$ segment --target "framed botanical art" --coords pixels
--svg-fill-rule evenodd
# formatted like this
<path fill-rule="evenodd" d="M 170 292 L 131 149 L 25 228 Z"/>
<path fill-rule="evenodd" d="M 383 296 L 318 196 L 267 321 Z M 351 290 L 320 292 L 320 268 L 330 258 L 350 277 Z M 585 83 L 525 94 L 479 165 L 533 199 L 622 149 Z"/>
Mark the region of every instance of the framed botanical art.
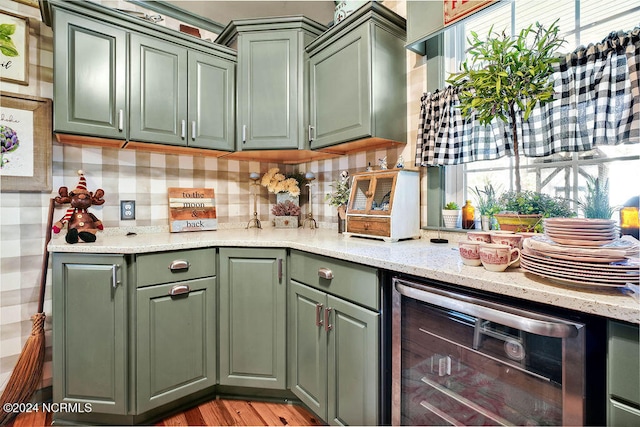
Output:
<path fill-rule="evenodd" d="M 0 97 L 0 191 L 19 191 L 44 192 L 51 191 L 52 185 L 52 166 L 51 162 L 52 150 L 52 103 L 50 99 L 22 95 L 1 91 Z"/>
<path fill-rule="evenodd" d="M 24 85 L 28 85 L 29 57 L 29 19 L 4 10 L 0 10 L 0 80 Z"/>

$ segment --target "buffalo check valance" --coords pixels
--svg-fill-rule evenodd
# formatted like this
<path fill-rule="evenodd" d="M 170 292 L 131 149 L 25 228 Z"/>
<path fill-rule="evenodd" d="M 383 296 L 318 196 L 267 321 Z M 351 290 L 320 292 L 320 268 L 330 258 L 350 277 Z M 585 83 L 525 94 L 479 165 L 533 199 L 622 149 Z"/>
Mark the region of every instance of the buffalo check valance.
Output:
<path fill-rule="evenodd" d="M 553 101 L 544 105 L 537 105 L 526 122 L 523 118 L 525 112 L 518 109 L 516 115 L 518 138 L 521 143 L 520 152 L 529 157 L 543 157 L 559 152 L 589 151 L 599 145 L 611 145 L 640 142 L 640 26 L 631 31 L 612 33 L 600 43 L 579 48 L 561 59 L 552 75 L 555 94 Z M 464 119 L 461 112 L 459 94 L 463 89 L 450 86 L 422 96 L 418 132 L 415 166 L 451 165 L 483 160 L 496 159 L 506 155 L 513 155 L 513 139 L 511 133 L 511 123 L 507 124 L 496 118 L 489 125 L 482 125 L 472 116 Z"/>

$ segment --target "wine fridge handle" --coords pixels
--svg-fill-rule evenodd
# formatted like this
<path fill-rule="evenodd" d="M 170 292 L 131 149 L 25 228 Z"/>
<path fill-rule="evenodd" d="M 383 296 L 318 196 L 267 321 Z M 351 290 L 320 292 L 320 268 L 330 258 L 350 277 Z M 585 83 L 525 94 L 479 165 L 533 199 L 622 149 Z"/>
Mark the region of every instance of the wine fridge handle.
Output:
<path fill-rule="evenodd" d="M 451 310 L 458 311 L 482 319 L 491 321 L 527 332 L 549 337 L 563 338 L 574 337 L 578 335 L 578 329 L 581 325 L 539 314 L 491 302 L 433 287 L 420 283 L 412 283 L 395 277 L 393 281 L 395 290 L 404 296 Z"/>

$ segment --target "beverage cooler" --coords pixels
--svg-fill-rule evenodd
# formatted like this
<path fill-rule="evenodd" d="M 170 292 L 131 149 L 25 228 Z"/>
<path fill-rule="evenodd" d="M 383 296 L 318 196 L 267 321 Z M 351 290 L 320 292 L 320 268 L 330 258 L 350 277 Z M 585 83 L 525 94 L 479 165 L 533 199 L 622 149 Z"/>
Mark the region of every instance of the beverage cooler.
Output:
<path fill-rule="evenodd" d="M 504 299 L 490 299 L 441 285 L 397 278 L 392 278 L 392 395 L 391 416 L 393 425 L 571 425 L 604 424 L 605 403 L 604 386 L 604 349 L 595 349 L 600 371 L 587 376 L 587 351 L 590 341 L 586 337 L 592 333 L 587 323 L 524 308 Z M 596 388 L 588 393 L 587 388 Z M 602 328 L 598 325 L 593 332 Z"/>

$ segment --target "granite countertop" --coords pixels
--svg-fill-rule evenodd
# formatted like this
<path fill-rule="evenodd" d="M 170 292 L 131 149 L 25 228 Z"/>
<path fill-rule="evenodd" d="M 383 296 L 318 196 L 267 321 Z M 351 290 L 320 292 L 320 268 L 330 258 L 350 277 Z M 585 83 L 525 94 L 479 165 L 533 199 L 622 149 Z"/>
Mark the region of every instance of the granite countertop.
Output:
<path fill-rule="evenodd" d="M 640 324 L 640 300 L 637 283 L 625 288 L 588 289 L 555 284 L 547 279 L 526 273 L 521 268 L 511 268 L 504 272 L 490 272 L 481 267 L 465 266 L 460 259 L 455 238 L 446 244 L 433 244 L 426 238 L 390 243 L 379 240 L 343 236 L 331 229 L 250 229 L 238 228 L 199 232 L 170 233 L 165 230 L 149 230 L 157 232 L 139 232 L 135 235 L 127 236 L 125 230 L 115 229 L 99 232 L 97 242 L 91 243 L 66 244 L 63 233 L 53 237 L 48 247 L 50 252 L 132 254 L 205 247 L 281 247 L 295 249 L 425 278 L 437 280 L 468 288 L 485 291 L 615 319 Z"/>

